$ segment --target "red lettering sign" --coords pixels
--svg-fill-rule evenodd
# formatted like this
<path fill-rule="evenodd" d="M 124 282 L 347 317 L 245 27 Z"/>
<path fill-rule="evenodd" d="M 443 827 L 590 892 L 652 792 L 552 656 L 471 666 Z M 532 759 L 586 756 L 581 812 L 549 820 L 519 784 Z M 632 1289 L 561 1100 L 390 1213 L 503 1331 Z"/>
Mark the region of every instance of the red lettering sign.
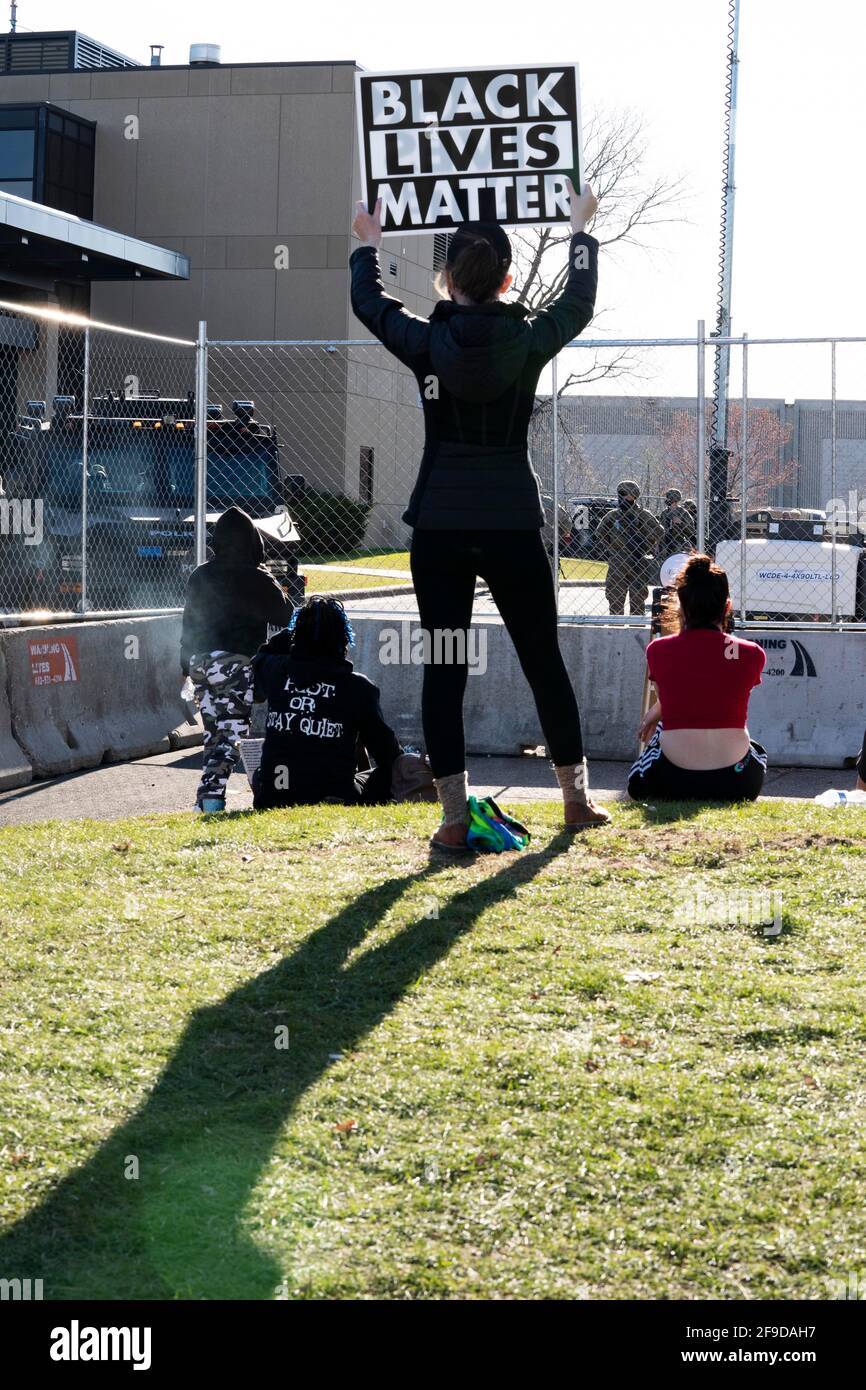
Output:
<path fill-rule="evenodd" d="M 54 638 L 33 639 L 28 642 L 31 676 L 31 683 L 35 686 L 53 685 L 68 682 L 77 682 L 79 678 L 79 657 L 76 635 Z"/>

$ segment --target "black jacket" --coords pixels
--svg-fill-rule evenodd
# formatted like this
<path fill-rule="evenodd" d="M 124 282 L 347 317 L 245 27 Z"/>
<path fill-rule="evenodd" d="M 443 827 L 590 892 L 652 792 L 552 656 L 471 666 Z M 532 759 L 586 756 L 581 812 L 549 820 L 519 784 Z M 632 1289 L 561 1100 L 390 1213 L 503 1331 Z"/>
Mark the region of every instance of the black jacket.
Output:
<path fill-rule="evenodd" d="M 466 306 L 443 300 L 436 305 L 429 320 L 413 315 L 383 288 L 375 247 L 358 247 L 351 255 L 351 300 L 354 313 L 385 347 L 412 370 L 419 385 L 425 420 L 425 447 L 418 476 L 404 520 L 423 529 L 534 529 L 545 524 L 538 481 L 529 462 L 527 435 L 538 379 L 545 364 L 590 323 L 596 295 L 598 241 L 581 232 L 570 239 L 568 279 L 561 294 L 548 308 L 534 315 L 523 305 L 505 302 Z M 588 268 L 576 267 L 576 251 L 583 246 L 588 251 Z"/>
<path fill-rule="evenodd" d="M 290 634 L 282 632 L 274 636 L 254 657 L 255 700 L 266 700 L 268 708 L 263 749 L 255 796 L 256 808 L 307 801 L 314 802 L 330 797 L 353 801 L 359 739 L 377 765 L 390 768 L 402 749 L 382 713 L 378 688 L 365 676 L 354 671 L 350 660 L 304 660 L 290 655 Z M 278 779 L 278 769 L 285 769 Z"/>
<path fill-rule="evenodd" d="M 181 663 L 183 671 L 188 674 L 190 658 L 195 654 L 220 650 L 252 656 L 266 639 L 268 624 L 286 626 L 294 608 L 278 584 L 261 566 L 264 556 L 263 541 L 251 519 L 239 508 L 231 507 L 216 521 L 212 536 L 213 558 L 197 568 L 190 576 L 187 587 L 181 634 Z"/>

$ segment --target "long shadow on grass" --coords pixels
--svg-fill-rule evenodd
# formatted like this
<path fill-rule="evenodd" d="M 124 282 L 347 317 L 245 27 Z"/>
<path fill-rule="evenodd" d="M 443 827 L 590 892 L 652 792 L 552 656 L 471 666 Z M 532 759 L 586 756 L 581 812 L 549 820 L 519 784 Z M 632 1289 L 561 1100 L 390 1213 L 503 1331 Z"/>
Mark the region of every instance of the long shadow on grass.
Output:
<path fill-rule="evenodd" d="M 543 849 L 510 860 L 499 871 L 458 892 L 440 905 L 438 920 L 419 919 L 348 966 L 344 963 L 410 886 L 430 877 L 443 865 L 432 865 L 421 873 L 390 879 L 357 897 L 277 965 L 233 991 L 222 1002 L 194 1013 L 172 1058 L 142 1106 L 94 1154 L 0 1240 L 0 1277 L 43 1278 L 46 1299 L 272 1298 L 282 1272 L 244 1224 L 244 1210 L 293 1108 L 329 1067 L 332 1053 L 353 1048 L 390 1013 L 409 987 L 443 958 L 487 906 L 507 899 L 573 841 L 561 832 Z M 286 1220 L 301 1221 L 289 1163 L 273 1174 L 284 1187 Z M 275 1028 L 289 1027 L 289 1049 L 275 1047 Z M 326 1130 L 347 1116 L 322 1116 Z M 307 1159 L 305 1182 L 314 1164 Z"/>

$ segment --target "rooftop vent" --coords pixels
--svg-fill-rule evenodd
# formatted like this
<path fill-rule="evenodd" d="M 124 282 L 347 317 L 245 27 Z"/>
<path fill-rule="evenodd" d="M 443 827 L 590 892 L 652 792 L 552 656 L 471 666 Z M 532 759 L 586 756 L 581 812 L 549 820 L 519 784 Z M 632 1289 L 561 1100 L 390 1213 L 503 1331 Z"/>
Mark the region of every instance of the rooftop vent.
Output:
<path fill-rule="evenodd" d="M 204 67 L 219 66 L 221 61 L 221 46 L 216 44 L 197 43 L 191 45 L 189 57 L 190 66 Z"/>
<path fill-rule="evenodd" d="M 5 35 L 0 34 L 0 73 L 46 73 L 90 69 L 121 69 L 141 66 L 137 62 L 77 31 L 19 32 L 13 31 Z"/>

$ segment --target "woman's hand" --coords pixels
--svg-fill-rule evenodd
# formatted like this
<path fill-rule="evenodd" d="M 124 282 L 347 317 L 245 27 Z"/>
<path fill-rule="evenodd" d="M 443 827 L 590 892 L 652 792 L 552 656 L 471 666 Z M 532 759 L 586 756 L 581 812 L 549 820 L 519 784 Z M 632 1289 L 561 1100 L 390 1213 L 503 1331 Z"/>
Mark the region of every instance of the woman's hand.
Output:
<path fill-rule="evenodd" d="M 382 232 L 381 225 L 381 198 L 376 203 L 372 214 L 367 212 L 362 201 L 356 202 L 356 213 L 352 225 L 352 233 L 364 244 L 378 248 L 381 243 Z"/>
<path fill-rule="evenodd" d="M 638 729 L 638 743 L 647 743 L 652 737 L 656 729 L 658 722 L 658 718 L 652 718 L 650 711 L 641 722 Z"/>
<path fill-rule="evenodd" d="M 637 731 L 639 743 L 645 743 L 649 741 L 653 735 L 661 717 L 661 711 L 660 704 L 657 700 L 648 710 L 641 721 Z"/>
<path fill-rule="evenodd" d="M 570 203 L 571 226 L 572 234 L 585 231 L 586 225 L 596 214 L 598 207 L 598 201 L 589 183 L 584 183 L 579 194 L 575 190 L 570 177 L 567 181 Z"/>

